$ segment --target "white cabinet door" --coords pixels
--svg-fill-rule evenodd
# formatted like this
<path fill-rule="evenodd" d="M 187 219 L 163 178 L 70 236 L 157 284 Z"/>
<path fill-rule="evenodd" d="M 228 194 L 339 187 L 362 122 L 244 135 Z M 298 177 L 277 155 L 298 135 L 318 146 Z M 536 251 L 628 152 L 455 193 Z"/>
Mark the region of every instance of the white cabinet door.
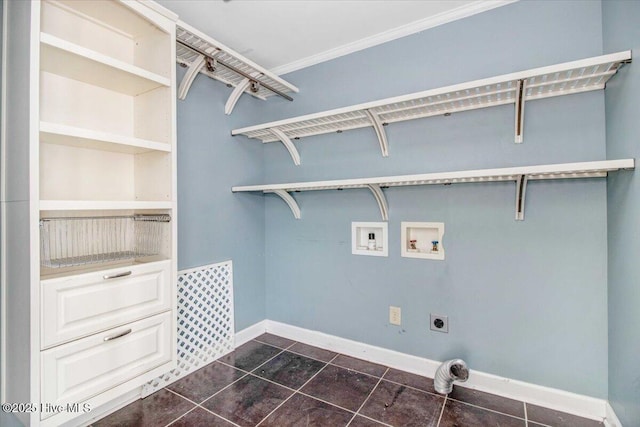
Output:
<path fill-rule="evenodd" d="M 41 319 L 42 325 L 41 344 L 43 349 L 120 325 L 171 309 L 171 290 L 172 282 L 170 278 L 171 264 L 170 260 L 133 266 L 41 281 L 42 314 Z"/>
<path fill-rule="evenodd" d="M 53 404 L 61 404 L 82 402 L 117 385 L 132 380 L 132 388 L 141 385 L 135 382 L 136 377 L 163 364 L 171 362 L 173 353 L 172 338 L 172 312 L 167 312 L 116 328 L 41 352 L 42 368 L 41 401 Z M 54 414 L 42 414 L 43 417 Z"/>

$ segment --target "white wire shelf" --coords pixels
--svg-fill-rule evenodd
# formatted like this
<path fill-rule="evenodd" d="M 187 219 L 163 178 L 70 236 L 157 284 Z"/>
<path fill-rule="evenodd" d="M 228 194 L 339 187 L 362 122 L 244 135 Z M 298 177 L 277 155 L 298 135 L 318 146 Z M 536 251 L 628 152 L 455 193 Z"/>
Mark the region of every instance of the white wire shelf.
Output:
<path fill-rule="evenodd" d="M 514 104 L 516 109 L 515 126 L 515 142 L 522 142 L 524 125 L 524 106 L 527 101 L 603 89 L 606 83 L 623 64 L 631 61 L 631 50 L 528 70 L 410 94 L 302 116 L 233 130 L 231 135 L 241 135 L 267 142 L 281 141 L 289 151 L 295 163 L 300 164 L 299 156 L 292 140 L 305 137 L 372 126 L 376 132 L 383 156 L 388 156 L 388 144 L 383 126 L 392 123 L 508 104 Z"/>
<path fill-rule="evenodd" d="M 297 87 L 288 82 L 248 59 L 221 43 L 181 21 L 178 21 L 176 30 L 177 48 L 177 62 L 189 68 L 178 90 L 178 97 L 184 100 L 195 77 L 200 73 L 236 88 L 230 97 L 225 108 L 225 113 L 230 114 L 241 94 L 246 93 L 263 100 L 274 95 L 280 95 L 292 100 L 287 94 L 299 91 Z M 206 53 L 206 57 L 201 53 Z"/>
<path fill-rule="evenodd" d="M 388 220 L 388 209 L 386 199 L 382 190 L 387 187 L 465 183 L 477 183 L 511 181 L 516 182 L 516 220 L 524 220 L 524 204 L 527 181 L 536 180 L 606 177 L 609 172 L 621 170 L 630 170 L 635 168 L 635 159 L 630 159 L 599 161 L 515 167 L 407 175 L 337 180 L 258 185 L 232 187 L 232 192 L 253 192 L 274 193 L 281 197 L 289 206 L 296 218 L 300 219 L 300 209 L 295 200 L 289 193 L 294 192 L 321 190 L 338 190 L 360 188 L 367 188 L 371 190 L 379 206 L 383 220 Z"/>

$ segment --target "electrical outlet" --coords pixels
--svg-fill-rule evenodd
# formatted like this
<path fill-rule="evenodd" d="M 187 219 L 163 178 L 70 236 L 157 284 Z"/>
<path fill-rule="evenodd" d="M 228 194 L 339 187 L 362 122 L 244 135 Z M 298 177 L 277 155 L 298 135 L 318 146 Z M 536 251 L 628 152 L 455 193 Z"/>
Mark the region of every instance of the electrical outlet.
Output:
<path fill-rule="evenodd" d="M 448 325 L 448 316 L 438 315 L 434 314 L 430 314 L 430 329 L 433 331 L 448 333 L 449 330 Z"/>
<path fill-rule="evenodd" d="M 401 325 L 401 309 L 400 307 L 390 306 L 389 309 L 389 323 L 393 324 L 394 325 Z"/>

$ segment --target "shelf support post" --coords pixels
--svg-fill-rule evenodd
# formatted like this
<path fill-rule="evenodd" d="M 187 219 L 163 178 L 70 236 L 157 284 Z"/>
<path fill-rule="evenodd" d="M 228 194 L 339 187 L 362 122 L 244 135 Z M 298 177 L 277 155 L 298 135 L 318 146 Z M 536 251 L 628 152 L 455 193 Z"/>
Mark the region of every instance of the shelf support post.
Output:
<path fill-rule="evenodd" d="M 363 111 L 368 117 L 375 131 L 378 138 L 383 157 L 388 157 L 388 143 L 385 131 L 384 130 L 383 125 L 379 117 L 376 113 L 371 111 L 369 108 Z"/>
<path fill-rule="evenodd" d="M 521 79 L 517 81 L 516 95 L 515 110 L 515 143 L 523 143 L 524 119 L 525 95 L 526 91 L 526 79 Z"/>
<path fill-rule="evenodd" d="M 520 221 L 524 221 L 524 214 L 525 202 L 526 190 L 528 179 L 528 175 L 519 175 L 516 181 L 516 211 L 515 220 Z"/>
<path fill-rule="evenodd" d="M 182 80 L 178 90 L 178 99 L 182 100 L 186 99 L 187 94 L 193 82 L 197 76 L 199 72 L 205 64 L 206 59 L 204 55 L 199 55 L 189 66 L 187 71 Z"/>
<path fill-rule="evenodd" d="M 288 136 L 284 132 L 279 129 L 275 128 L 270 128 L 269 131 L 277 138 L 278 138 L 289 152 L 295 165 L 298 166 L 301 164 L 300 156 L 294 144 Z"/>
<path fill-rule="evenodd" d="M 267 190 L 263 193 L 273 193 L 279 196 L 289 207 L 294 215 L 295 219 L 301 219 L 301 212 L 299 206 L 295 200 L 287 191 L 283 190 Z"/>
<path fill-rule="evenodd" d="M 383 221 L 388 221 L 388 207 L 385 195 L 379 185 L 375 184 L 366 185 L 372 193 L 378 204 L 380 209 L 381 216 Z"/>

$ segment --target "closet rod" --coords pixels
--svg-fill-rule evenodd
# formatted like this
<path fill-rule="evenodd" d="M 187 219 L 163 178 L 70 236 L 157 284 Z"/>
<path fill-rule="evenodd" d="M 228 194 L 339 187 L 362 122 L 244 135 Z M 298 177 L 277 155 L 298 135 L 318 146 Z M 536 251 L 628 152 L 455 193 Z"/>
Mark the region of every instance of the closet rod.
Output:
<path fill-rule="evenodd" d="M 256 83 L 262 86 L 272 92 L 290 101 L 293 101 L 293 98 L 282 92 L 276 89 L 265 83 L 259 81 L 254 77 L 246 73 L 231 65 L 227 64 L 205 52 L 200 49 L 193 46 L 176 38 L 176 42 L 202 55 L 211 60 L 213 60 L 217 63 L 244 77 L 248 79 L 252 82 Z"/>

